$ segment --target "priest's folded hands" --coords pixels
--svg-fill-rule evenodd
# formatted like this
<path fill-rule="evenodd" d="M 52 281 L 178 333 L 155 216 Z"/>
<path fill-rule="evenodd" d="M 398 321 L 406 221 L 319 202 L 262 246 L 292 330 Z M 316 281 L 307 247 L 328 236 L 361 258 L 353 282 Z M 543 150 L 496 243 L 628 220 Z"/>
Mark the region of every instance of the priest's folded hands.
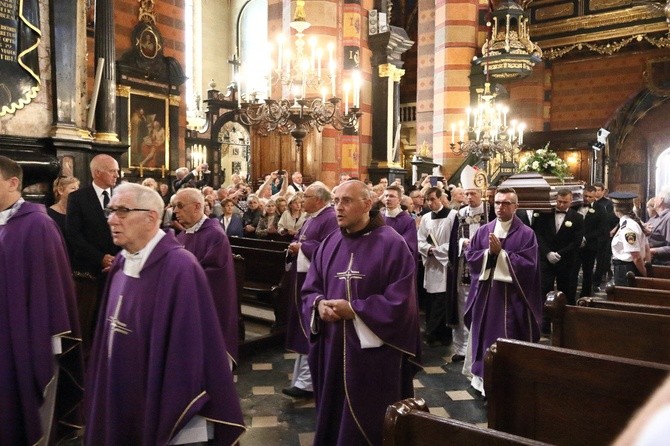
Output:
<path fill-rule="evenodd" d="M 334 322 L 343 319 L 354 319 L 355 314 L 349 302 L 344 299 L 338 299 L 328 300 L 322 299 L 318 304 L 319 315 L 321 319 L 327 322 Z"/>

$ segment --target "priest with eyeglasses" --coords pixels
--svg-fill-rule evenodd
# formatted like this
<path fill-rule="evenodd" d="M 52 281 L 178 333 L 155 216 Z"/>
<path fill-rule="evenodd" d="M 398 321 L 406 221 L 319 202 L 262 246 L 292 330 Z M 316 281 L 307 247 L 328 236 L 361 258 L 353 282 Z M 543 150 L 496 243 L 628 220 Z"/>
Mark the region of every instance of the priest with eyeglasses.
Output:
<path fill-rule="evenodd" d="M 117 187 L 106 211 L 114 244 L 124 249 L 115 258 L 108 276 L 86 377 L 85 394 L 85 444 L 105 445 L 176 444 L 207 442 L 223 445 L 234 445 L 245 430 L 239 399 L 234 387 L 223 336 L 205 273 L 195 257 L 176 240 L 172 232 L 165 233 L 159 229 L 163 201 L 156 191 L 143 186 L 128 183 Z"/>

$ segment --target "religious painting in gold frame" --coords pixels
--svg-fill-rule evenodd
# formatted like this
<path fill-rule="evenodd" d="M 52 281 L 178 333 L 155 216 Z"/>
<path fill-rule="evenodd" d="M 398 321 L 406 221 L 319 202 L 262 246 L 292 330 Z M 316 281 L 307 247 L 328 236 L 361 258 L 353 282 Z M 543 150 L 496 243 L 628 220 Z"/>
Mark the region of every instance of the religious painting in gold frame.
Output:
<path fill-rule="evenodd" d="M 129 168 L 137 168 L 149 170 L 154 169 L 164 170 L 169 164 L 169 98 L 164 95 L 131 89 L 128 102 L 128 162 Z"/>

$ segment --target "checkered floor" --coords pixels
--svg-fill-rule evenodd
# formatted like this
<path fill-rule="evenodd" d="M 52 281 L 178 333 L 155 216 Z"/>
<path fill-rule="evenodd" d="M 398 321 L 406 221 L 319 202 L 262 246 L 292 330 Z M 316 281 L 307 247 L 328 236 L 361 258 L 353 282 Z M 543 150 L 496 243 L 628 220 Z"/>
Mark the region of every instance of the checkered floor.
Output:
<path fill-rule="evenodd" d="M 276 446 L 287 445 L 312 445 L 315 419 L 315 406 L 313 400 L 296 400 L 282 394 L 281 389 L 289 386 L 294 362 L 295 354 L 285 352 L 282 347 L 273 347 L 249 355 L 241 360 L 236 377 L 237 385 L 248 430 L 241 440 L 241 446 L 270 445 Z M 450 417 L 475 424 L 486 425 L 486 414 L 485 403 L 479 397 L 477 392 L 469 386 L 469 382 L 461 373 L 462 363 L 453 364 L 449 363 L 451 355 L 450 347 L 441 346 L 432 348 L 423 344 L 424 370 L 416 375 L 414 382 L 416 396 L 425 399 L 431 412 L 441 416 Z"/>

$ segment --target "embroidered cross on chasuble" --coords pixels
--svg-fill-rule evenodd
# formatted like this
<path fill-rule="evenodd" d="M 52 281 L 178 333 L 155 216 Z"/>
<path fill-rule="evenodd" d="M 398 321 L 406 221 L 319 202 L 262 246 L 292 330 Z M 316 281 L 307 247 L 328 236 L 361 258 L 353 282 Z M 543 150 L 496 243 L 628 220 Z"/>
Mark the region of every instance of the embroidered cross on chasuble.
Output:
<path fill-rule="evenodd" d="M 383 345 L 383 341 L 358 317 L 356 315 L 353 321 L 354 328 L 360 340 L 361 348 L 374 348 Z M 345 287 L 346 299 L 350 302 L 352 302 L 352 280 L 356 279 L 361 280 L 366 276 L 353 268 L 354 258 L 354 253 L 351 253 L 350 259 L 346 270 L 335 274 L 337 278 L 345 281 Z"/>
<path fill-rule="evenodd" d="M 123 300 L 123 296 L 120 294 L 114 311 L 114 314 L 108 317 L 109 327 L 110 332 L 108 342 L 108 358 L 111 358 L 113 348 L 114 338 L 115 333 L 127 335 L 133 331 L 127 328 L 127 324 L 120 321 L 118 317 L 120 312 Z"/>

